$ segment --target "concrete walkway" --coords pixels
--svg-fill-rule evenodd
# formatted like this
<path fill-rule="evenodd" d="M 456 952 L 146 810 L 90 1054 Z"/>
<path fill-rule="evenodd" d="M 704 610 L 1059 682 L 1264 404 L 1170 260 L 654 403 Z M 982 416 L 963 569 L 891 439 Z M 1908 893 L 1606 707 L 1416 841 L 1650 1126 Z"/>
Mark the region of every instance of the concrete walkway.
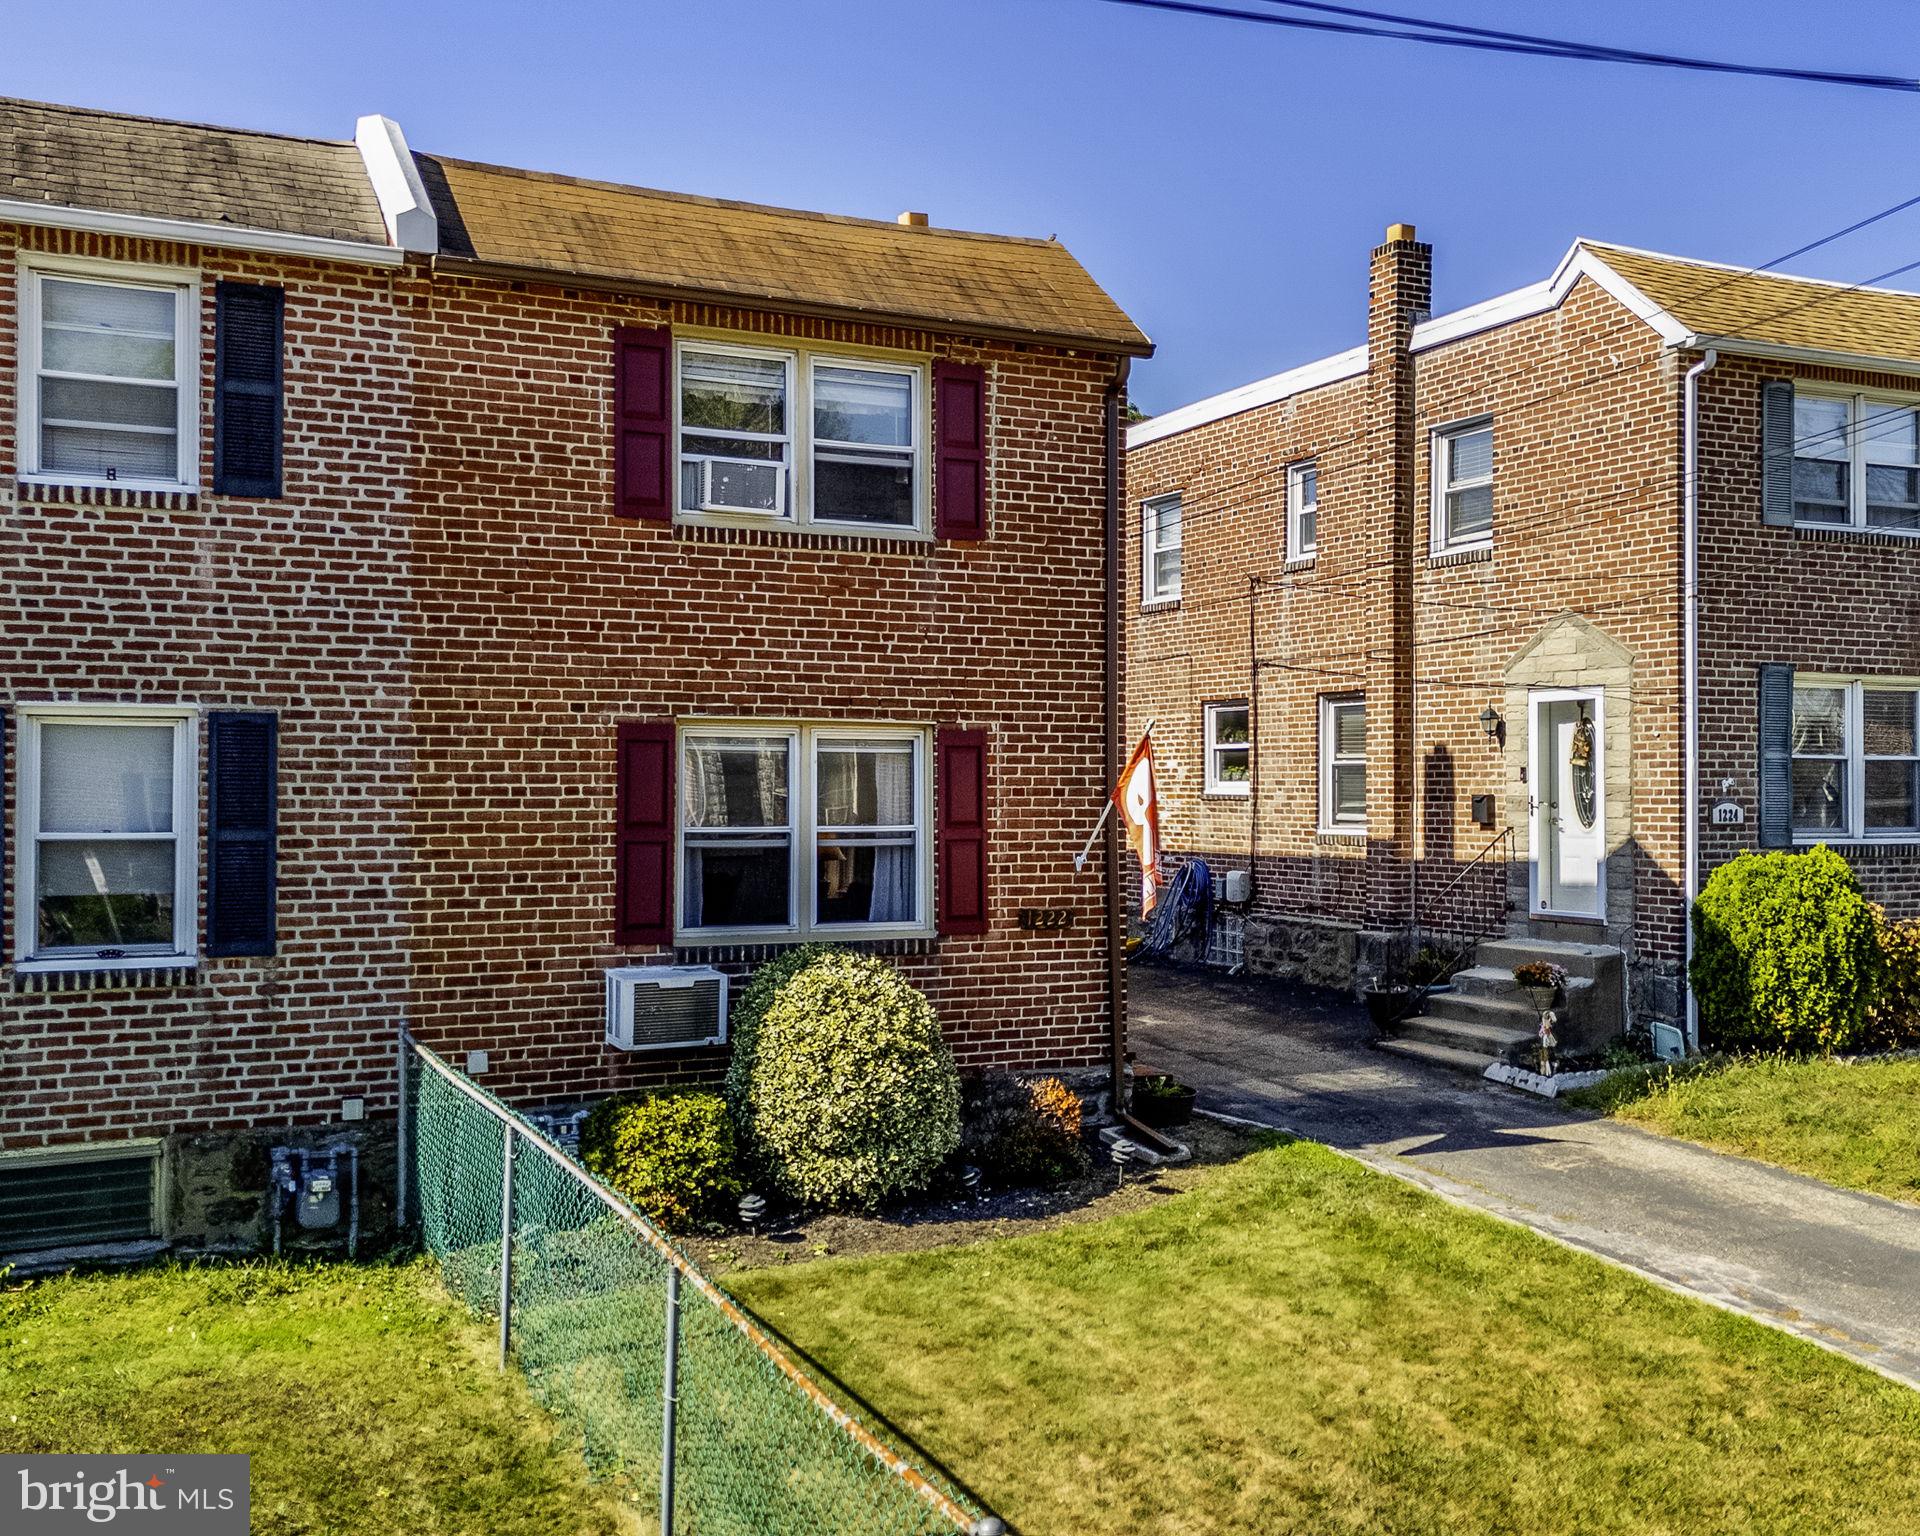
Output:
<path fill-rule="evenodd" d="M 1751 1315 L 1859 1360 L 1886 1375 L 1920 1389 L 1920 1208 L 1842 1190 L 1766 1165 L 1682 1143 L 1371 1049 L 1373 1031 L 1362 1011 L 1342 1000 L 1262 981 L 1139 964 L 1130 975 L 1132 1045 L 1139 1069 L 1167 1071 L 1199 1089 L 1199 1107 L 1277 1126 L 1346 1151 L 1455 1201 L 1511 1219 L 1642 1272 L 1660 1283 Z"/>

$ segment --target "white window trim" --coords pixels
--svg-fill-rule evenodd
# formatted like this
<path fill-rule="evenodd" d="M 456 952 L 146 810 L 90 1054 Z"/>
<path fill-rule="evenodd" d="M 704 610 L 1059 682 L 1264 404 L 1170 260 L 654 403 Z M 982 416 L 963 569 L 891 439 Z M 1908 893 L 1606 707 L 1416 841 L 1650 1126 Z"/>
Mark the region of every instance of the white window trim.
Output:
<path fill-rule="evenodd" d="M 1151 607 L 1174 604 L 1181 601 L 1184 576 L 1184 507 L 1181 503 L 1181 493 L 1174 492 L 1147 499 L 1141 503 L 1142 531 L 1142 607 Z M 1182 556 L 1181 571 L 1169 591 L 1156 591 L 1154 584 L 1154 570 L 1159 549 L 1157 512 L 1169 503 L 1181 506 Z"/>
<path fill-rule="evenodd" d="M 1920 829 L 1868 829 L 1865 824 L 1866 812 L 1865 773 L 1866 764 L 1863 693 L 1870 691 L 1920 693 L 1920 679 L 1880 676 L 1811 674 L 1795 672 L 1793 680 L 1794 690 L 1824 688 L 1843 690 L 1844 730 L 1847 749 L 1844 760 L 1847 825 L 1841 828 L 1813 829 L 1792 828 L 1793 843 L 1810 847 L 1822 843 L 1920 845 Z M 1789 752 L 1789 772 L 1792 762 L 1803 755 Z M 1819 754 L 1805 754 L 1806 760 L 1823 760 Z"/>
<path fill-rule="evenodd" d="M 1448 481 L 1452 443 L 1456 438 L 1492 427 L 1494 419 L 1490 412 L 1435 426 L 1430 433 L 1430 546 L 1433 556 L 1490 548 L 1494 542 L 1492 524 L 1485 533 L 1458 539 L 1449 539 L 1446 499 L 1448 489 L 1467 489 L 1483 484 L 1493 486 L 1498 466 L 1486 476 L 1451 486 Z"/>
<path fill-rule="evenodd" d="M 1250 771 L 1252 757 L 1251 714 L 1248 702 L 1244 700 L 1221 700 L 1206 703 L 1203 708 L 1203 770 L 1204 792 L 1209 795 L 1248 797 L 1251 793 L 1251 779 L 1244 780 L 1229 780 L 1217 777 L 1215 770 L 1216 752 L 1224 748 L 1231 749 L 1244 745 L 1248 752 Z M 1245 743 L 1222 744 L 1216 740 L 1217 723 L 1220 716 L 1231 709 L 1246 712 L 1249 725 L 1249 740 Z"/>
<path fill-rule="evenodd" d="M 15 881 L 15 971 L 26 973 L 108 971 L 136 969 L 189 968 L 197 964 L 198 895 L 198 801 L 197 710 L 190 706 L 17 704 L 19 727 Z M 67 951 L 37 955 L 38 921 L 36 902 L 40 795 L 40 729 L 43 723 L 122 723 L 130 721 L 168 721 L 174 725 L 174 816 L 175 840 L 174 942 L 170 951 L 148 946 L 132 946 L 115 956 Z"/>
<path fill-rule="evenodd" d="M 1317 554 L 1317 460 L 1310 458 L 1290 465 L 1287 471 L 1285 559 L 1288 564 L 1313 560 Z M 1301 499 L 1301 489 L 1308 471 L 1315 471 L 1316 493 L 1312 506 L 1316 516 L 1316 533 L 1313 543 L 1302 542 L 1299 531 L 1300 521 L 1308 507 Z"/>
<path fill-rule="evenodd" d="M 932 430 L 928 368 L 925 363 L 823 348 L 758 346 L 691 334 L 674 338 L 674 401 L 673 518 L 678 523 L 744 528 L 814 529 L 831 533 L 922 542 L 932 540 L 930 453 Z M 780 361 L 786 369 L 787 430 L 784 435 L 741 434 L 785 443 L 787 476 L 782 511 L 755 512 L 732 508 L 685 509 L 681 504 L 681 469 L 684 461 L 683 356 L 688 350 Z M 814 371 L 821 364 L 906 376 L 912 388 L 914 522 L 910 524 L 869 523 L 814 516 L 812 501 L 814 443 L 812 398 Z"/>
<path fill-rule="evenodd" d="M 1359 837 L 1367 836 L 1367 823 L 1364 816 L 1358 821 L 1336 821 L 1333 816 L 1333 769 L 1335 765 L 1333 715 L 1336 707 L 1358 705 L 1364 710 L 1367 701 L 1364 692 L 1321 695 L 1319 703 L 1318 777 L 1319 781 L 1318 831 L 1321 835 Z M 1343 763 L 1359 762 L 1365 771 L 1368 759 L 1364 755 L 1358 759 L 1342 758 L 1336 760 Z"/>
<path fill-rule="evenodd" d="M 26 483 L 141 491 L 188 492 L 198 490 L 201 357 L 199 274 L 192 269 L 91 260 L 24 251 L 19 254 L 17 356 L 18 401 L 16 442 L 19 480 Z M 39 378 L 42 351 L 41 282 L 46 276 L 145 288 L 164 287 L 175 289 L 175 369 L 178 478 L 168 480 L 95 476 L 41 469 L 40 397 Z"/>
<path fill-rule="evenodd" d="M 803 722 L 751 719 L 699 719 L 682 722 L 677 732 L 674 927 L 675 944 L 688 946 L 787 942 L 811 937 L 855 939 L 934 936 L 934 823 L 931 728 L 893 722 Z M 729 927 L 715 926 L 687 927 L 683 921 L 687 874 L 686 819 L 686 745 L 700 737 L 783 737 L 789 742 L 788 799 L 792 842 L 788 903 L 793 922 L 784 926 Z M 814 920 L 817 820 L 815 763 L 818 743 L 838 739 L 872 739 L 878 737 L 913 742 L 915 755 L 917 921 L 902 923 L 827 923 Z"/>
<path fill-rule="evenodd" d="M 1899 538 L 1920 539 L 1920 529 L 1871 526 L 1867 520 L 1867 433 L 1861 429 L 1876 411 L 1897 410 L 1920 411 L 1920 395 L 1903 395 L 1815 387 L 1802 390 L 1796 385 L 1796 396 L 1845 402 L 1848 408 L 1848 508 L 1848 519 L 1844 524 L 1801 519 L 1798 515 L 1798 498 L 1789 487 L 1795 527 L 1836 531 L 1849 530 Z M 1795 448 L 1800 446 L 1796 430 Z"/>

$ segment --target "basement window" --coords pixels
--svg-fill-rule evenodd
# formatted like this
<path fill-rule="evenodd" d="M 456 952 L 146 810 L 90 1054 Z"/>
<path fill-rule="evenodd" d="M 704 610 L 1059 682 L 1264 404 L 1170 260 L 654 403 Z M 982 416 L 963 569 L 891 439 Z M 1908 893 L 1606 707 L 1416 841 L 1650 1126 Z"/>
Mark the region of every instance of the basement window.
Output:
<path fill-rule="evenodd" d="M 121 1143 L 0 1155 L 0 1258 L 108 1244 L 151 1240 L 159 1234 L 159 1146 L 153 1143 Z"/>

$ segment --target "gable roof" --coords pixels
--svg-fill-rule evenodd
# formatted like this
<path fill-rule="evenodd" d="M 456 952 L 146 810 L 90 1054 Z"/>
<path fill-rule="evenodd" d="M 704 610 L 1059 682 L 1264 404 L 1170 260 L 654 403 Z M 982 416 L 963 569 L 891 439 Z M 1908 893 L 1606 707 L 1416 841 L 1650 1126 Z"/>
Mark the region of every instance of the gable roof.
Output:
<path fill-rule="evenodd" d="M 71 209 L 375 246 L 388 245 L 387 230 L 360 153 L 352 142 L 310 139 L 0 98 L 0 219 L 34 213 L 33 204 L 49 210 Z M 6 202 L 29 206 L 7 211 Z"/>
<path fill-rule="evenodd" d="M 1141 356 L 1151 354 L 1152 344 L 1059 242 L 913 226 L 733 202 L 417 154 L 415 158 L 439 219 L 441 257 L 519 273 L 594 280 L 627 290 L 873 317 Z"/>
<path fill-rule="evenodd" d="M 1907 363 L 1920 363 L 1920 293 L 1795 277 L 1585 241 L 1586 248 L 1678 323 L 1692 338 L 1843 354 Z"/>
<path fill-rule="evenodd" d="M 1776 274 L 1582 239 L 1575 242 L 1548 279 L 1420 322 L 1412 329 L 1412 351 L 1422 352 L 1556 308 L 1582 277 L 1597 283 L 1668 345 L 1699 351 L 1711 346 L 1730 352 L 1812 362 L 1828 362 L 1920 373 L 1920 293 Z M 1132 448 L 1367 372 L 1367 353 L 1364 345 L 1165 412 L 1129 427 L 1126 444 Z"/>

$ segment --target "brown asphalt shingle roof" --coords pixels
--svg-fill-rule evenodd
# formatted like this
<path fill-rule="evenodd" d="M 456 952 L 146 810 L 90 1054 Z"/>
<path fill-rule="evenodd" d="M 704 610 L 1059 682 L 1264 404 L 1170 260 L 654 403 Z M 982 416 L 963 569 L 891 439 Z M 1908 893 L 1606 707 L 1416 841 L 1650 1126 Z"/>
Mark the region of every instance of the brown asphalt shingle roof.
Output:
<path fill-rule="evenodd" d="M 387 245 L 387 232 L 360 155 L 352 143 L 298 138 L 0 98 L 0 198 L 149 217 L 208 222 L 284 233 Z"/>
<path fill-rule="evenodd" d="M 959 329 L 1078 343 L 1103 351 L 1145 355 L 1152 344 L 1067 251 L 1055 241 L 995 236 L 789 210 L 510 169 L 435 156 L 415 155 L 440 221 L 441 253 L 506 268 L 573 275 L 641 288 L 852 313 Z"/>
<path fill-rule="evenodd" d="M 1920 295 L 1883 289 L 1858 288 L 1768 273 L 1757 273 L 1585 242 L 1596 255 L 1694 334 L 1903 360 L 1920 360 Z"/>

